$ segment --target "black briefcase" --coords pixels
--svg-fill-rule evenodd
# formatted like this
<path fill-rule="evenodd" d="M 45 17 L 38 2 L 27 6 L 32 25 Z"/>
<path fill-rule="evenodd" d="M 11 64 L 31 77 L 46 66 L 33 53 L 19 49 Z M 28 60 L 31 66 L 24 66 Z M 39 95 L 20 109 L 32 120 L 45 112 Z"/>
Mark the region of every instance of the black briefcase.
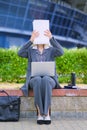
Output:
<path fill-rule="evenodd" d="M 3 90 L 1 91 L 0 92 L 0 93 L 4 93 L 7 95 L 5 96 L 0 96 L 0 121 L 18 121 L 20 116 L 20 97 L 18 96 L 9 96 L 7 92 Z"/>

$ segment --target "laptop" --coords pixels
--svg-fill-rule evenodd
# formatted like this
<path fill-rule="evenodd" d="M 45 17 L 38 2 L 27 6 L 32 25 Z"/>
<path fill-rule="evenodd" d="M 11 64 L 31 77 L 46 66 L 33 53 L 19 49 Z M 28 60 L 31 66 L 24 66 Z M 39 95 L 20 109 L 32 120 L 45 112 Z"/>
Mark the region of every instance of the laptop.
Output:
<path fill-rule="evenodd" d="M 43 76 L 47 75 L 50 76 L 54 76 L 55 74 L 55 62 L 31 62 L 31 74 L 32 78 L 34 76 Z"/>

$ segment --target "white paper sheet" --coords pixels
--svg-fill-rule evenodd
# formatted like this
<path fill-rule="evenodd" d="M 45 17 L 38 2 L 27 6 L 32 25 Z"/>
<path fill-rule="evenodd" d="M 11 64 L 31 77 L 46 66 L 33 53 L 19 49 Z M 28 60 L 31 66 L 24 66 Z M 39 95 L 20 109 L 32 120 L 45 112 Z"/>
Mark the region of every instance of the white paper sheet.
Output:
<path fill-rule="evenodd" d="M 49 30 L 49 20 L 34 20 L 33 23 L 33 30 L 34 30 L 38 31 L 40 35 L 39 34 L 39 38 L 38 36 L 34 41 L 34 44 L 49 44 L 49 38 L 45 36 L 44 37 L 44 32 L 45 30 Z"/>

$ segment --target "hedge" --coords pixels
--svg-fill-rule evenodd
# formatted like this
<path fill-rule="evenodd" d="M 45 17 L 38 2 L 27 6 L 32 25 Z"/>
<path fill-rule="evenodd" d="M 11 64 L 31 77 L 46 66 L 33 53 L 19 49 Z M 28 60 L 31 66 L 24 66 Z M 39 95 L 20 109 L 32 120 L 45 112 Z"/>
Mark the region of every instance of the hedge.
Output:
<path fill-rule="evenodd" d="M 60 77 L 60 82 L 64 82 L 64 81 L 68 82 L 68 80 L 70 80 L 70 74 L 74 72 L 75 74 L 76 72 L 76 81 L 79 83 L 87 83 L 87 49 L 85 48 L 81 49 L 75 49 L 65 50 L 65 52 L 63 56 L 59 58 L 56 58 L 57 73 L 61 74 L 59 75 L 64 75 L 63 79 L 61 78 Z M 69 74 L 69 78 L 68 77 Z"/>
<path fill-rule="evenodd" d="M 12 82 L 21 82 L 20 76 L 25 75 L 26 71 L 25 73 L 27 66 L 27 60 L 24 58 L 20 58 L 17 54 L 17 50 L 12 50 L 6 49 L 8 50 L 2 49 L 0 49 L 0 78 L 3 83 L 3 81 Z"/>
<path fill-rule="evenodd" d="M 87 49 L 83 48 L 84 49 L 69 49 L 71 50 L 64 49 L 64 53 L 65 52 L 63 56 L 56 58 L 56 64 L 57 72 L 59 75 L 59 82 L 63 83 L 68 82 L 70 82 L 71 78 L 70 80 L 71 76 L 70 78 L 72 72 L 75 72 L 76 74 L 76 82 L 81 83 L 87 83 Z M 0 81 L 3 82 L 5 81 L 10 82 L 17 82 L 15 83 L 25 82 L 25 78 L 27 67 L 27 60 L 26 58 L 22 58 L 17 55 L 18 49 L 14 50 L 6 49 L 0 49 Z"/>

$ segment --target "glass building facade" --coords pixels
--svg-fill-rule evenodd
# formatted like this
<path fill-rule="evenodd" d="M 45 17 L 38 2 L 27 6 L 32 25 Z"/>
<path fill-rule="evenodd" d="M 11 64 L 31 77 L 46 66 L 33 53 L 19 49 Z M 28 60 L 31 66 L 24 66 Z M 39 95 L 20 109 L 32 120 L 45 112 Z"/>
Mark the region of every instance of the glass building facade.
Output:
<path fill-rule="evenodd" d="M 22 45 L 29 37 L 33 29 L 32 27 L 32 23 L 34 19 L 48 19 L 50 22 L 50 29 L 55 38 L 60 41 L 61 44 L 65 47 L 69 48 L 75 46 L 82 45 L 87 46 L 87 14 L 74 8 L 64 5 L 65 4 L 51 2 L 44 0 L 0 0 L 0 47 L 8 48 L 15 45 L 18 46 Z"/>

